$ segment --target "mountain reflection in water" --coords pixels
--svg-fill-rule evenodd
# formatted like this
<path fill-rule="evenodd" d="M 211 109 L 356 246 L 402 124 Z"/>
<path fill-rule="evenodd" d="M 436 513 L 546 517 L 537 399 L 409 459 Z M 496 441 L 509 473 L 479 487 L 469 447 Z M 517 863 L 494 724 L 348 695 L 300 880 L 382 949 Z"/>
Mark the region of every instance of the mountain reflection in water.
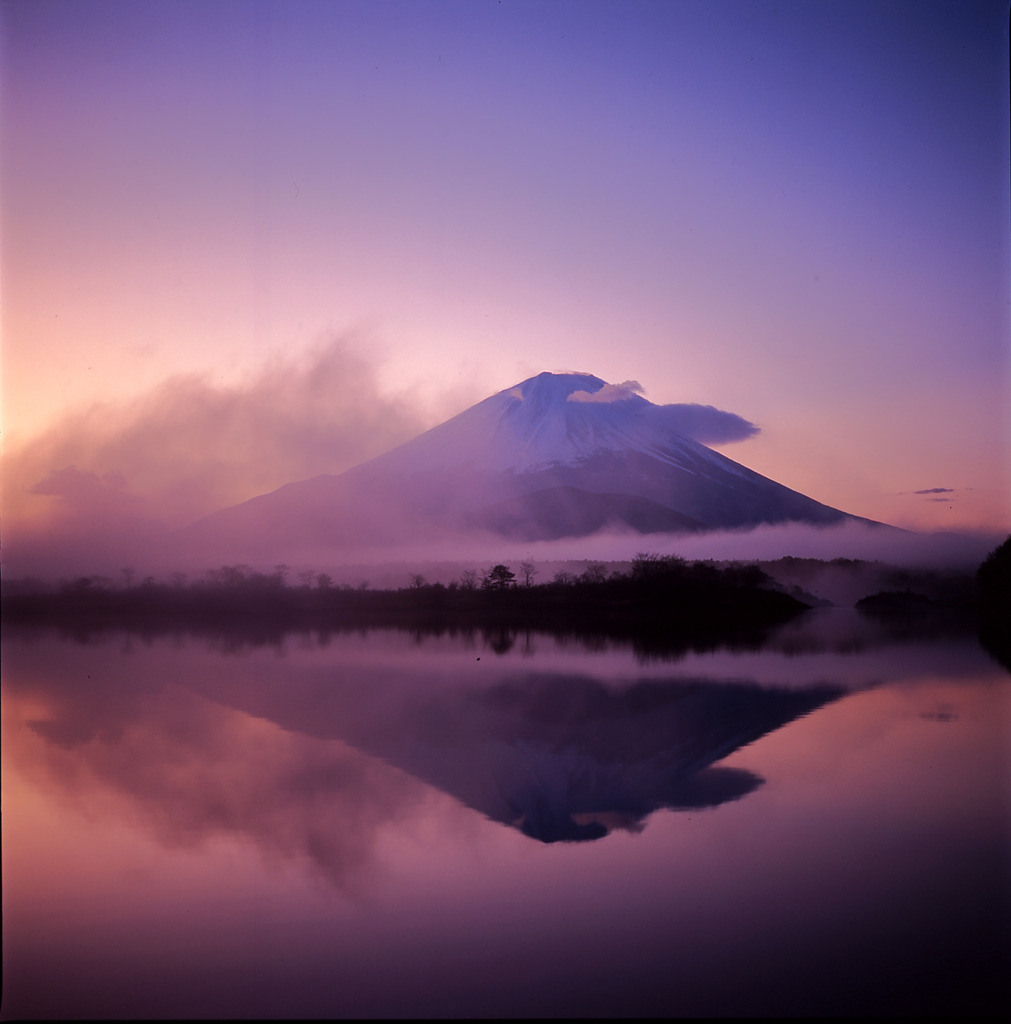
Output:
<path fill-rule="evenodd" d="M 705 1016 L 952 1012 L 1005 1005 L 1007 848 L 1005 791 L 1008 678 L 970 637 L 889 638 L 872 622 L 855 641 L 845 619 L 832 615 L 806 633 L 795 623 L 760 650 L 726 649 L 647 659 L 624 647 L 539 634 L 444 636 L 391 632 L 297 635 L 260 647 L 225 637 L 93 635 L 74 642 L 51 633 L 4 634 L 4 1017 Z"/>
<path fill-rule="evenodd" d="M 710 808 L 751 793 L 763 780 L 745 769 L 712 767 L 737 749 L 844 694 L 840 687 L 816 686 L 801 691 L 763 687 L 750 683 L 651 679 L 611 688 L 590 677 L 513 671 L 496 683 L 424 693 L 395 690 L 377 703 L 347 707 L 348 675 L 337 690 L 314 680 L 301 689 L 298 680 L 286 680 L 272 698 L 260 693 L 254 712 L 290 730 L 343 740 L 445 791 L 491 819 L 517 827 L 528 836 L 546 842 L 599 839 L 618 827 L 637 832 L 654 810 Z M 227 700 L 238 708 L 252 710 L 238 689 Z M 366 684 L 374 691 L 380 685 L 374 678 Z"/>

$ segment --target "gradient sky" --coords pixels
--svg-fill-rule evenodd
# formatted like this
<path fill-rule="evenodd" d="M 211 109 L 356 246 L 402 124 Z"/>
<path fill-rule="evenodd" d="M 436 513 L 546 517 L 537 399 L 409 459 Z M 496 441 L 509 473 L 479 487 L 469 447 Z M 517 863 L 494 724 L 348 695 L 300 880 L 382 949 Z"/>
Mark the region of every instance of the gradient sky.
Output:
<path fill-rule="evenodd" d="M 337 465 L 273 444 L 282 479 L 246 481 L 228 502 L 291 479 L 340 468 L 542 370 L 591 372 L 610 381 L 640 380 L 650 401 L 710 403 L 760 425 L 759 436 L 723 450 L 741 463 L 845 511 L 910 527 L 1010 529 L 1008 2 L 918 0 L 578 2 L 195 0 L 0 0 L 0 199 L 4 428 L 8 455 L 34 446 L 35 460 L 19 491 L 69 464 L 145 493 L 130 465 L 157 473 L 161 455 L 181 438 L 136 426 L 153 404 L 169 402 L 182 374 L 192 394 L 261 407 L 272 379 L 291 385 L 285 423 L 311 405 L 314 452 L 329 429 L 345 432 Z M 337 349 L 358 383 L 319 393 L 321 359 L 334 382 Z M 361 438 L 348 425 L 367 396 L 378 419 Z M 112 437 L 127 422 L 133 430 L 130 455 Z M 199 437 L 172 458 L 201 458 Z M 237 442 L 233 462 L 257 457 Z"/>

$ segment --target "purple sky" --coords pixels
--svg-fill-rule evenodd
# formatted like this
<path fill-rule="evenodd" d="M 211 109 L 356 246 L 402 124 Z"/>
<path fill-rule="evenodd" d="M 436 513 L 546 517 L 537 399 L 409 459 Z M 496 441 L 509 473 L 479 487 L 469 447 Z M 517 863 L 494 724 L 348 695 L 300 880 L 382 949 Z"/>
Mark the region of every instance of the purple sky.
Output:
<path fill-rule="evenodd" d="M 1011 529 L 1009 493 L 1008 8 L 1007 2 L 680 2 L 243 2 L 2 0 L 0 207 L 5 438 L 15 457 L 7 508 L 39 516 L 53 496 L 26 493 L 31 485 L 70 464 L 152 498 L 167 445 L 175 462 L 204 458 L 200 441 L 181 444 L 178 423 L 204 423 L 213 403 L 284 408 L 289 426 L 270 441 L 275 478 L 244 474 L 232 492 L 204 496 L 206 506 L 238 500 L 288 479 L 341 469 L 541 370 L 586 370 L 613 382 L 640 380 L 650 401 L 710 403 L 760 425 L 760 435 L 724 449 L 733 459 L 845 511 L 910 527 Z M 237 466 L 258 458 L 264 441 L 239 428 L 214 451 Z M 354 429 L 364 401 L 384 428 Z M 325 438 L 332 427 L 339 456 L 327 460 Z M 175 419 L 149 416 L 177 399 Z"/>

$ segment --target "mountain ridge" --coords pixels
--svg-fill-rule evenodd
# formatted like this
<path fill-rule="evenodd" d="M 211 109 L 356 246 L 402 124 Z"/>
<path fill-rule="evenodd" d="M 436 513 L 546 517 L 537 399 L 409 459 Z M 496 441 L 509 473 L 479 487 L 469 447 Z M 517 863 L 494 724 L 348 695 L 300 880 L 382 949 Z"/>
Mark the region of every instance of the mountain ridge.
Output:
<path fill-rule="evenodd" d="M 286 485 L 205 517 L 184 531 L 189 537 L 260 546 L 289 541 L 324 548 L 480 533 L 516 540 L 538 540 L 585 536 L 607 529 L 645 534 L 744 528 L 767 523 L 798 522 L 826 525 L 847 521 L 870 522 L 824 504 L 757 473 L 674 428 L 692 417 L 754 433 L 754 425 L 708 406 L 658 406 L 643 398 L 635 381 L 614 385 L 588 373 L 555 374 L 544 372 L 497 393 L 401 445 L 337 475 L 323 474 Z"/>

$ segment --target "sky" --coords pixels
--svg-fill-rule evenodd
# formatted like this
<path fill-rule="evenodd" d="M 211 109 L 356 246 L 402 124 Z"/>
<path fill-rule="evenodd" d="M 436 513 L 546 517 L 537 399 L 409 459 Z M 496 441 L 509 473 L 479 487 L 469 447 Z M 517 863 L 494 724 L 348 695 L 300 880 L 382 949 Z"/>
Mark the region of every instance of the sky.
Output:
<path fill-rule="evenodd" d="M 918 530 L 1011 531 L 1008 3 L 1004 0 L 546 1 L 0 0 L 0 273 L 5 519 L 46 524 L 115 492 L 123 503 L 155 504 L 174 525 L 296 479 L 345 469 L 540 371 L 588 371 L 613 383 L 638 380 L 651 402 L 710 404 L 759 426 L 756 436 L 720 449 L 742 464 L 846 512 Z"/>

